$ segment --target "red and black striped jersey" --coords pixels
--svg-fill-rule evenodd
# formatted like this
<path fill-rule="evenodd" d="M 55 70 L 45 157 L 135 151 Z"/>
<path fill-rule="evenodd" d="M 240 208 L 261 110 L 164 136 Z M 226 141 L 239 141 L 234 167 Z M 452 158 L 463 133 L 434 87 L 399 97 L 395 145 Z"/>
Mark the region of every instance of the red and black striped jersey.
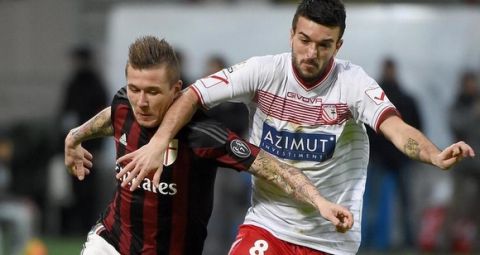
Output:
<path fill-rule="evenodd" d="M 158 188 L 154 187 L 152 182 L 154 171 L 149 174 L 135 191 L 131 192 L 129 186 L 122 188 L 119 180 L 114 197 L 101 217 L 105 229 L 100 235 L 116 248 L 121 254 L 168 254 L 172 255 L 189 254 L 201 254 L 207 233 L 207 225 L 212 211 L 214 184 L 217 166 L 226 166 L 240 171 L 248 169 L 255 159 L 259 151 L 257 147 L 245 141 L 218 123 L 207 119 L 200 113 L 195 116 L 189 124 L 180 131 L 176 138 L 172 140 L 168 149 L 164 156 L 164 168 Z M 136 150 L 147 143 L 155 132 L 156 128 L 142 128 L 135 119 L 126 92 L 126 88 L 122 88 L 115 96 L 112 103 L 112 125 L 113 123 L 117 158 Z M 115 171 L 118 172 L 122 166 L 117 164 Z"/>

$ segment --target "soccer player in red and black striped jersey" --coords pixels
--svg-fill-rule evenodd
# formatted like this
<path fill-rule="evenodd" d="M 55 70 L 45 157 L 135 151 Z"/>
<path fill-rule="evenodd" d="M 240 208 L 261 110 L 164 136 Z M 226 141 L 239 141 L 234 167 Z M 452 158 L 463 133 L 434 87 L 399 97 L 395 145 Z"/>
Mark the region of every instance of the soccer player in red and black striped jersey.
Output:
<path fill-rule="evenodd" d="M 138 175 L 137 168 L 125 172 L 121 164 L 116 165 L 117 188 L 113 198 L 97 224 L 88 235 L 82 254 L 201 254 L 207 233 L 207 224 L 212 211 L 214 184 L 217 166 L 225 166 L 241 171 L 248 171 L 275 184 L 278 188 L 315 208 L 337 228 L 344 231 L 352 227 L 353 222 L 351 212 L 341 206 L 325 200 L 306 177 L 298 170 L 278 161 L 257 147 L 245 141 L 218 123 L 205 118 L 201 113 L 194 116 L 188 125 L 170 142 L 168 150 L 164 155 L 164 168 L 161 176 L 154 171 L 145 176 Z M 181 85 L 178 64 L 172 48 L 166 41 L 149 36 L 138 39 L 130 46 L 129 57 L 126 69 L 127 86 L 119 90 L 113 100 L 112 105 L 81 126 L 71 131 L 65 141 L 65 162 L 70 172 L 81 180 L 90 172 L 92 155 L 81 146 L 81 142 L 97 137 L 113 135 L 115 139 L 117 158 L 136 150 L 148 142 L 160 124 L 166 111 L 180 91 Z"/>

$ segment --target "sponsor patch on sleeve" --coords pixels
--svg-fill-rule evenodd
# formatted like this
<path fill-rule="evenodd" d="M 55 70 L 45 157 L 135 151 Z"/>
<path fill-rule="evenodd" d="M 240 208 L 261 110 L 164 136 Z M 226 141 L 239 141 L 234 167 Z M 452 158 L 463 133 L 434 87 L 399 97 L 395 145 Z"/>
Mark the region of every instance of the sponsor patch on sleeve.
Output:
<path fill-rule="evenodd" d="M 388 99 L 385 94 L 383 90 L 379 87 L 376 88 L 368 89 L 364 92 L 369 96 L 369 98 L 372 100 L 378 105 L 386 101 L 388 101 Z"/>
<path fill-rule="evenodd" d="M 230 148 L 233 154 L 239 158 L 247 158 L 251 155 L 251 151 L 247 143 L 239 139 L 236 139 L 230 142 Z"/>
<path fill-rule="evenodd" d="M 228 77 L 226 75 L 223 71 L 221 71 L 201 79 L 200 81 L 202 85 L 206 88 L 209 88 L 218 85 L 228 85 L 229 83 Z"/>

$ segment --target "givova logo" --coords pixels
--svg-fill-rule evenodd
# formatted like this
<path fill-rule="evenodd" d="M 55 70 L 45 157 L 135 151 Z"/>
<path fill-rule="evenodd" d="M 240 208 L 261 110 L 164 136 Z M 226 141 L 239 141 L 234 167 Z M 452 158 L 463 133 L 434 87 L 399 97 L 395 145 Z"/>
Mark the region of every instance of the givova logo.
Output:
<path fill-rule="evenodd" d="M 260 147 L 266 151 L 281 158 L 292 160 L 301 160 L 321 162 L 331 158 L 335 149 L 336 139 L 335 135 L 325 133 L 321 134 L 294 133 L 287 131 L 278 131 L 264 122 L 262 137 Z"/>

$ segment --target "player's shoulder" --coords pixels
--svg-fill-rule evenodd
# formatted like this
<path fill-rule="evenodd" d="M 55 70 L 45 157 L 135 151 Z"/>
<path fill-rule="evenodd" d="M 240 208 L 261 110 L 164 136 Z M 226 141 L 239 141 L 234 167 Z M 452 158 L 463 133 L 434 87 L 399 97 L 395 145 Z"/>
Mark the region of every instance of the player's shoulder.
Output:
<path fill-rule="evenodd" d="M 268 67 L 271 68 L 277 68 L 283 66 L 284 66 L 291 61 L 290 54 L 291 53 L 283 53 L 281 54 L 271 55 L 255 56 L 250 58 L 243 62 L 243 63 L 248 65 L 250 66 L 254 66 L 262 68 Z"/>
<path fill-rule="evenodd" d="M 336 59 L 336 67 L 335 65 L 336 73 L 336 80 L 335 84 L 341 88 L 341 90 L 345 92 L 345 96 L 353 101 L 348 100 L 351 102 L 355 101 L 359 98 L 363 96 L 369 90 L 378 88 L 378 85 L 376 81 L 366 73 L 362 67 L 353 63 L 349 61 Z"/>
<path fill-rule="evenodd" d="M 244 62 L 250 71 L 253 73 L 263 77 L 263 78 L 270 77 L 274 77 L 278 74 L 283 74 L 288 67 L 291 62 L 291 53 L 281 53 L 283 54 L 270 55 L 256 56 L 251 58 Z"/>
<path fill-rule="evenodd" d="M 242 79 L 247 79 L 253 77 L 257 79 L 266 80 L 271 80 L 275 78 L 278 74 L 283 74 L 285 70 L 290 62 L 290 54 L 286 53 L 284 54 L 256 56 L 255 56 L 226 69 L 229 74 L 239 74 Z"/>
<path fill-rule="evenodd" d="M 118 120 L 117 116 L 124 116 L 119 118 L 122 119 L 126 117 L 131 110 L 131 106 L 128 100 L 126 87 L 121 87 L 115 94 L 113 98 L 111 103 L 112 119 L 114 122 Z"/>
<path fill-rule="evenodd" d="M 129 108 L 130 106 L 127 95 L 127 89 L 125 85 L 124 87 L 120 88 L 115 94 L 111 102 L 111 106 L 113 111 L 115 111 L 120 105 L 120 108 Z"/>
<path fill-rule="evenodd" d="M 279 65 L 284 65 L 285 63 L 289 63 L 291 60 L 291 54 L 289 53 L 282 53 L 280 54 L 270 55 L 256 56 L 249 59 L 249 61 L 255 62 L 259 64 L 263 64 L 272 65 L 272 64 Z"/>
<path fill-rule="evenodd" d="M 370 78 L 368 74 L 366 73 L 362 67 L 356 64 L 355 64 L 348 60 L 339 59 L 335 59 L 335 67 L 338 77 L 342 80 L 351 80 L 368 79 Z"/>
<path fill-rule="evenodd" d="M 348 60 L 340 59 L 336 58 L 335 60 L 335 64 L 337 68 L 340 72 L 353 73 L 363 72 L 363 68 L 360 66 Z"/>
<path fill-rule="evenodd" d="M 198 111 L 193 117 L 191 121 L 181 130 L 181 136 L 192 148 L 199 147 L 216 147 L 223 146 L 228 139 L 229 135 L 229 131 L 224 125 L 217 121 L 205 115 L 202 111 Z"/>
<path fill-rule="evenodd" d="M 123 101 L 127 100 L 128 101 L 127 93 L 127 89 L 125 85 L 124 87 L 120 88 L 115 94 L 113 99 L 114 101 L 114 102 L 119 100 Z"/>

